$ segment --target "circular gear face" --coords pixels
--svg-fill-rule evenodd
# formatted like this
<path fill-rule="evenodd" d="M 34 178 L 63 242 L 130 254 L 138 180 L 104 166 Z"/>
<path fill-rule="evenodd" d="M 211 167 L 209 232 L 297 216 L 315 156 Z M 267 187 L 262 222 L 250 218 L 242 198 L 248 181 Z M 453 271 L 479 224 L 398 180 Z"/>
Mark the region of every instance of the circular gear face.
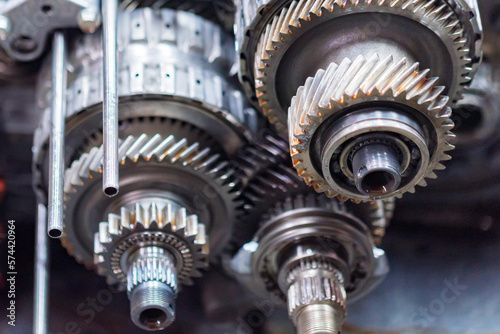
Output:
<path fill-rule="evenodd" d="M 426 78 L 428 71 L 418 71 L 418 63 L 408 66 L 405 61 L 394 62 L 391 56 L 382 60 L 376 55 L 368 59 L 361 56 L 352 62 L 347 59 L 339 65 L 331 64 L 326 71 L 320 70 L 314 78 L 308 78 L 305 85 L 299 88 L 297 96 L 293 98 L 289 113 L 289 133 L 292 161 L 300 176 L 319 193 L 325 193 L 330 197 L 338 197 L 342 200 L 366 201 L 400 196 L 407 192 L 414 192 L 416 185 L 426 186 L 425 178 L 436 178 L 434 171 L 445 169 L 441 162 L 452 158 L 446 152 L 455 148 L 450 143 L 455 137 L 450 131 L 454 125 L 451 119 L 451 109 L 447 106 L 448 98 L 441 95 L 443 87 L 435 86 L 436 78 Z M 354 111 L 362 110 L 366 106 L 372 107 L 384 105 L 391 102 L 391 108 L 412 116 L 422 127 L 422 131 L 413 131 L 419 127 L 410 123 L 404 133 L 399 126 L 388 126 L 385 120 L 378 129 L 382 135 L 404 135 L 403 140 L 415 145 L 408 148 L 407 154 L 412 171 L 403 176 L 400 187 L 393 192 L 375 196 L 361 193 L 348 178 L 341 182 L 334 174 L 343 175 L 350 174 L 341 170 L 339 162 L 343 146 L 348 145 L 348 141 L 367 134 L 375 136 L 374 123 L 364 129 L 360 126 L 354 132 L 345 127 L 336 130 L 331 124 L 340 119 L 349 120 Z M 333 128 L 326 144 L 320 140 L 321 127 Z M 348 135 L 341 134 L 348 130 Z"/>
<path fill-rule="evenodd" d="M 274 16 L 261 34 L 255 52 L 254 62 L 255 88 L 259 103 L 264 113 L 280 132 L 286 131 L 286 111 L 297 88 L 304 83 L 306 78 L 313 75 L 319 69 L 326 69 L 331 62 L 339 63 L 345 58 L 352 58 L 362 55 L 369 57 L 377 53 L 385 58 L 391 54 L 396 61 L 406 58 L 409 63 L 418 62 L 425 68 L 429 68 L 432 76 L 438 77 L 438 84 L 445 86 L 444 93 L 450 96 L 452 103 L 460 98 L 463 87 L 469 83 L 473 74 L 473 64 L 477 58 L 467 46 L 470 38 L 465 32 L 464 24 L 450 6 L 429 0 L 407 1 L 312 1 L 300 0 L 292 3 Z M 397 33 L 402 27 L 411 32 L 412 36 L 402 36 Z M 344 36 L 349 36 L 348 42 Z"/>
<path fill-rule="evenodd" d="M 174 257 L 175 270 L 179 283 L 192 285 L 191 277 L 201 277 L 200 269 L 206 268 L 208 264 L 208 243 L 204 225 L 199 223 L 196 215 L 187 215 L 185 208 L 181 208 L 176 211 L 169 204 L 162 206 L 154 202 L 147 205 L 136 204 L 133 210 L 122 207 L 120 211 L 120 215 L 110 214 L 107 221 L 100 224 L 99 231 L 95 235 L 95 264 L 100 275 L 107 277 L 108 284 L 119 283 L 122 288 L 134 282 L 127 282 L 127 258 L 136 250 L 150 246 L 162 248 Z M 156 273 L 157 281 L 161 278 L 166 280 L 170 277 L 163 273 Z M 173 279 L 167 284 L 173 284 L 172 288 L 177 291 L 177 280 Z M 140 282 L 154 279 L 151 277 L 141 277 Z M 137 268 L 140 274 L 142 268 Z"/>
<path fill-rule="evenodd" d="M 163 137 L 158 134 L 153 136 L 144 134 L 138 136 L 130 136 L 123 140 L 119 148 L 119 154 L 121 158 L 120 171 L 120 193 L 111 199 L 102 194 L 101 186 L 102 180 L 102 164 L 103 154 L 102 147 L 95 147 L 75 161 L 65 174 L 65 204 L 63 244 L 71 255 L 89 267 L 93 266 L 93 252 L 94 236 L 100 222 L 105 221 L 110 213 L 118 213 L 121 207 L 130 203 L 151 199 L 174 203 L 186 208 L 190 214 L 196 214 L 200 220 L 204 222 L 211 242 L 210 248 L 214 256 L 223 248 L 230 238 L 237 205 L 236 199 L 239 193 L 240 183 L 239 173 L 217 154 L 212 154 L 209 147 L 201 149 L 198 143 L 191 144 L 185 139 L 176 140 L 173 136 Z"/>

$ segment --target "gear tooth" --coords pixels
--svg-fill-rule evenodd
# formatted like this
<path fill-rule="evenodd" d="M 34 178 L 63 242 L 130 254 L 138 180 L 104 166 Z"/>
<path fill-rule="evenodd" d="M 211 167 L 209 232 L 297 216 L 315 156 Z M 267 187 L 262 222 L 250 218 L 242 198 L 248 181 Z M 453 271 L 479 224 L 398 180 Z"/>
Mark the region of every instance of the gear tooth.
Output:
<path fill-rule="evenodd" d="M 436 170 L 445 170 L 446 168 L 443 164 L 439 163 L 437 163 L 434 168 Z"/>
<path fill-rule="evenodd" d="M 187 235 L 192 236 L 196 236 L 198 233 L 198 217 L 195 215 L 191 215 L 187 217 Z"/>
<path fill-rule="evenodd" d="M 174 219 L 175 224 L 174 224 L 176 233 L 177 232 L 180 231 L 185 232 L 183 231 L 186 227 L 187 213 L 185 208 L 182 208 L 178 210 L 175 215 L 175 221 Z"/>
<path fill-rule="evenodd" d="M 418 184 L 419 186 L 426 187 L 427 185 L 427 183 L 425 179 L 422 179 Z"/>
<path fill-rule="evenodd" d="M 428 178 L 433 179 L 437 179 L 438 176 L 433 172 L 430 172 L 427 176 Z"/>
<path fill-rule="evenodd" d="M 160 156 L 160 160 L 162 160 L 167 157 L 171 162 L 175 162 L 177 159 L 179 154 L 181 154 L 183 150 L 187 148 L 187 139 L 183 138 L 166 151 L 165 153 Z"/>
<path fill-rule="evenodd" d="M 109 234 L 108 223 L 106 222 L 101 222 L 99 225 L 99 242 L 104 245 L 109 242 L 109 241 L 111 238 Z"/>
<path fill-rule="evenodd" d="M 140 151 L 144 145 L 149 139 L 147 135 L 143 134 L 138 137 L 138 138 L 130 147 L 122 158 L 122 162 L 125 158 L 128 158 L 133 161 L 137 161 L 140 155 Z"/>
<path fill-rule="evenodd" d="M 120 214 L 121 216 L 121 224 L 122 228 L 129 230 L 130 230 L 131 226 L 130 227 L 131 219 L 131 215 L 129 211 L 124 207 L 122 207 L 121 210 Z"/>

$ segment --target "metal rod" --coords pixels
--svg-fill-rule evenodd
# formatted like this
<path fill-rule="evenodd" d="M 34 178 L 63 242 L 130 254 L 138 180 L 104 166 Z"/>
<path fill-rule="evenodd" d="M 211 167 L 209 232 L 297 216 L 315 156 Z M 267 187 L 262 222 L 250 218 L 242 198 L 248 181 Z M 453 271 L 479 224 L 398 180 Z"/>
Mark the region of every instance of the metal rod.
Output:
<path fill-rule="evenodd" d="M 55 32 L 53 42 L 52 75 L 52 91 L 51 124 L 50 158 L 49 179 L 49 191 L 48 208 L 49 214 L 47 231 L 49 235 L 54 238 L 59 238 L 63 232 L 63 194 L 64 172 L 64 141 L 65 125 L 66 103 L 66 48 L 65 37 L 62 32 Z"/>
<path fill-rule="evenodd" d="M 38 204 L 37 213 L 36 238 L 36 251 L 35 274 L 34 311 L 33 334 L 44 334 L 48 333 L 47 323 L 48 313 L 48 300 L 50 264 L 49 259 L 49 251 L 48 238 L 45 231 L 47 212 L 45 205 L 41 204 Z"/>
<path fill-rule="evenodd" d="M 118 156 L 118 111 L 117 70 L 117 0 L 102 0 L 103 25 L 104 87 L 103 116 L 103 128 L 104 136 L 103 145 L 104 149 L 103 172 L 103 190 L 104 194 L 111 197 L 117 194 L 119 190 L 119 173 L 118 169 L 119 165 Z"/>

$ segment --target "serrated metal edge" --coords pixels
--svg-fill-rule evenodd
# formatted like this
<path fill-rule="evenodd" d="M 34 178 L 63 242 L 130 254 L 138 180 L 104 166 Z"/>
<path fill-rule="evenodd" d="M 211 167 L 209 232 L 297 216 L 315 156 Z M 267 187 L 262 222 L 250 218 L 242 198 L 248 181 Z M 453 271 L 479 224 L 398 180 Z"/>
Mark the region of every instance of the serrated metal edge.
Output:
<path fill-rule="evenodd" d="M 444 88 L 434 85 L 438 78 L 427 78 L 428 70 L 418 71 L 418 62 L 408 66 L 405 59 L 395 62 L 391 56 L 381 60 L 377 54 L 368 59 L 360 56 L 353 61 L 346 59 L 339 65 L 332 63 L 327 70 L 319 70 L 314 78 L 310 77 L 306 80 L 306 84 L 298 89 L 297 95 L 292 99 L 292 104 L 289 110 L 289 129 L 292 163 L 301 177 L 319 193 L 324 193 L 329 197 L 337 197 L 343 201 L 351 199 L 358 201 L 366 201 L 371 200 L 365 196 L 353 197 L 336 193 L 315 169 L 310 161 L 309 150 L 314 133 L 327 118 L 348 106 L 352 106 L 362 102 L 383 100 L 401 103 L 410 106 L 425 115 L 433 125 L 436 133 L 437 141 L 435 152 L 431 153 L 432 158 L 423 179 L 415 180 L 413 185 L 409 187 L 408 192 L 415 192 L 415 185 L 426 186 L 425 178 L 436 178 L 435 170 L 442 170 L 446 168 L 440 162 L 452 159 L 446 152 L 455 148 L 450 143 L 455 137 L 452 131 L 454 124 L 451 118 L 451 108 L 447 106 L 448 97 L 440 95 Z M 402 193 L 397 193 L 398 197 L 402 197 Z"/>
<path fill-rule="evenodd" d="M 400 15 L 407 13 L 411 16 L 419 16 L 426 19 L 419 21 L 423 24 L 433 22 L 429 28 L 433 30 L 441 30 L 440 36 L 448 36 L 450 46 L 454 44 L 454 57 L 459 65 L 454 77 L 458 78 L 456 87 L 448 87 L 452 90 L 450 94 L 452 101 L 460 98 L 463 87 L 472 80 L 472 63 L 474 56 L 467 47 L 467 38 L 464 34 L 464 30 L 459 19 L 447 4 L 436 5 L 434 0 L 394 0 L 390 1 L 354 0 L 300 0 L 291 2 L 289 8 L 284 8 L 270 21 L 260 37 L 254 57 L 254 70 L 256 95 L 263 112 L 278 131 L 282 132 L 286 131 L 286 113 L 280 107 L 274 94 L 269 92 L 268 86 L 275 83 L 268 83 L 266 79 L 276 66 L 272 66 L 276 59 L 280 59 L 279 54 L 299 36 L 297 30 L 307 29 L 308 23 L 319 19 L 323 20 L 328 19 L 328 13 L 344 12 L 349 13 L 358 6 L 380 6 L 389 11 L 395 11 Z"/>

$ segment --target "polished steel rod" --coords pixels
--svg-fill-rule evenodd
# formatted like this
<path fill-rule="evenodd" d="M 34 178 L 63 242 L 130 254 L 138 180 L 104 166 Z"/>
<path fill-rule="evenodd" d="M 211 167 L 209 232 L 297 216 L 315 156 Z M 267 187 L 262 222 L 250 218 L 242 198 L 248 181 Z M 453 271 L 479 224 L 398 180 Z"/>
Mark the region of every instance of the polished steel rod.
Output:
<path fill-rule="evenodd" d="M 66 47 L 65 36 L 61 31 L 54 34 L 53 46 L 52 71 L 52 94 L 51 117 L 51 130 L 50 151 L 48 207 L 49 215 L 48 220 L 47 233 L 54 238 L 59 238 L 63 232 L 63 194 L 64 172 L 64 141 L 65 125 L 66 103 Z"/>
<path fill-rule="evenodd" d="M 35 274 L 34 308 L 33 334 L 44 334 L 48 333 L 47 321 L 48 317 L 48 308 L 49 274 L 50 272 L 48 236 L 45 230 L 47 213 L 46 207 L 42 204 L 38 204 L 37 213 L 36 238 L 36 251 Z"/>
<path fill-rule="evenodd" d="M 103 130 L 104 134 L 103 145 L 104 149 L 103 172 L 103 190 L 104 194 L 111 197 L 117 194 L 119 189 L 118 133 L 118 102 L 117 79 L 117 0 L 102 0 L 103 28 L 104 90 L 103 113 Z"/>

